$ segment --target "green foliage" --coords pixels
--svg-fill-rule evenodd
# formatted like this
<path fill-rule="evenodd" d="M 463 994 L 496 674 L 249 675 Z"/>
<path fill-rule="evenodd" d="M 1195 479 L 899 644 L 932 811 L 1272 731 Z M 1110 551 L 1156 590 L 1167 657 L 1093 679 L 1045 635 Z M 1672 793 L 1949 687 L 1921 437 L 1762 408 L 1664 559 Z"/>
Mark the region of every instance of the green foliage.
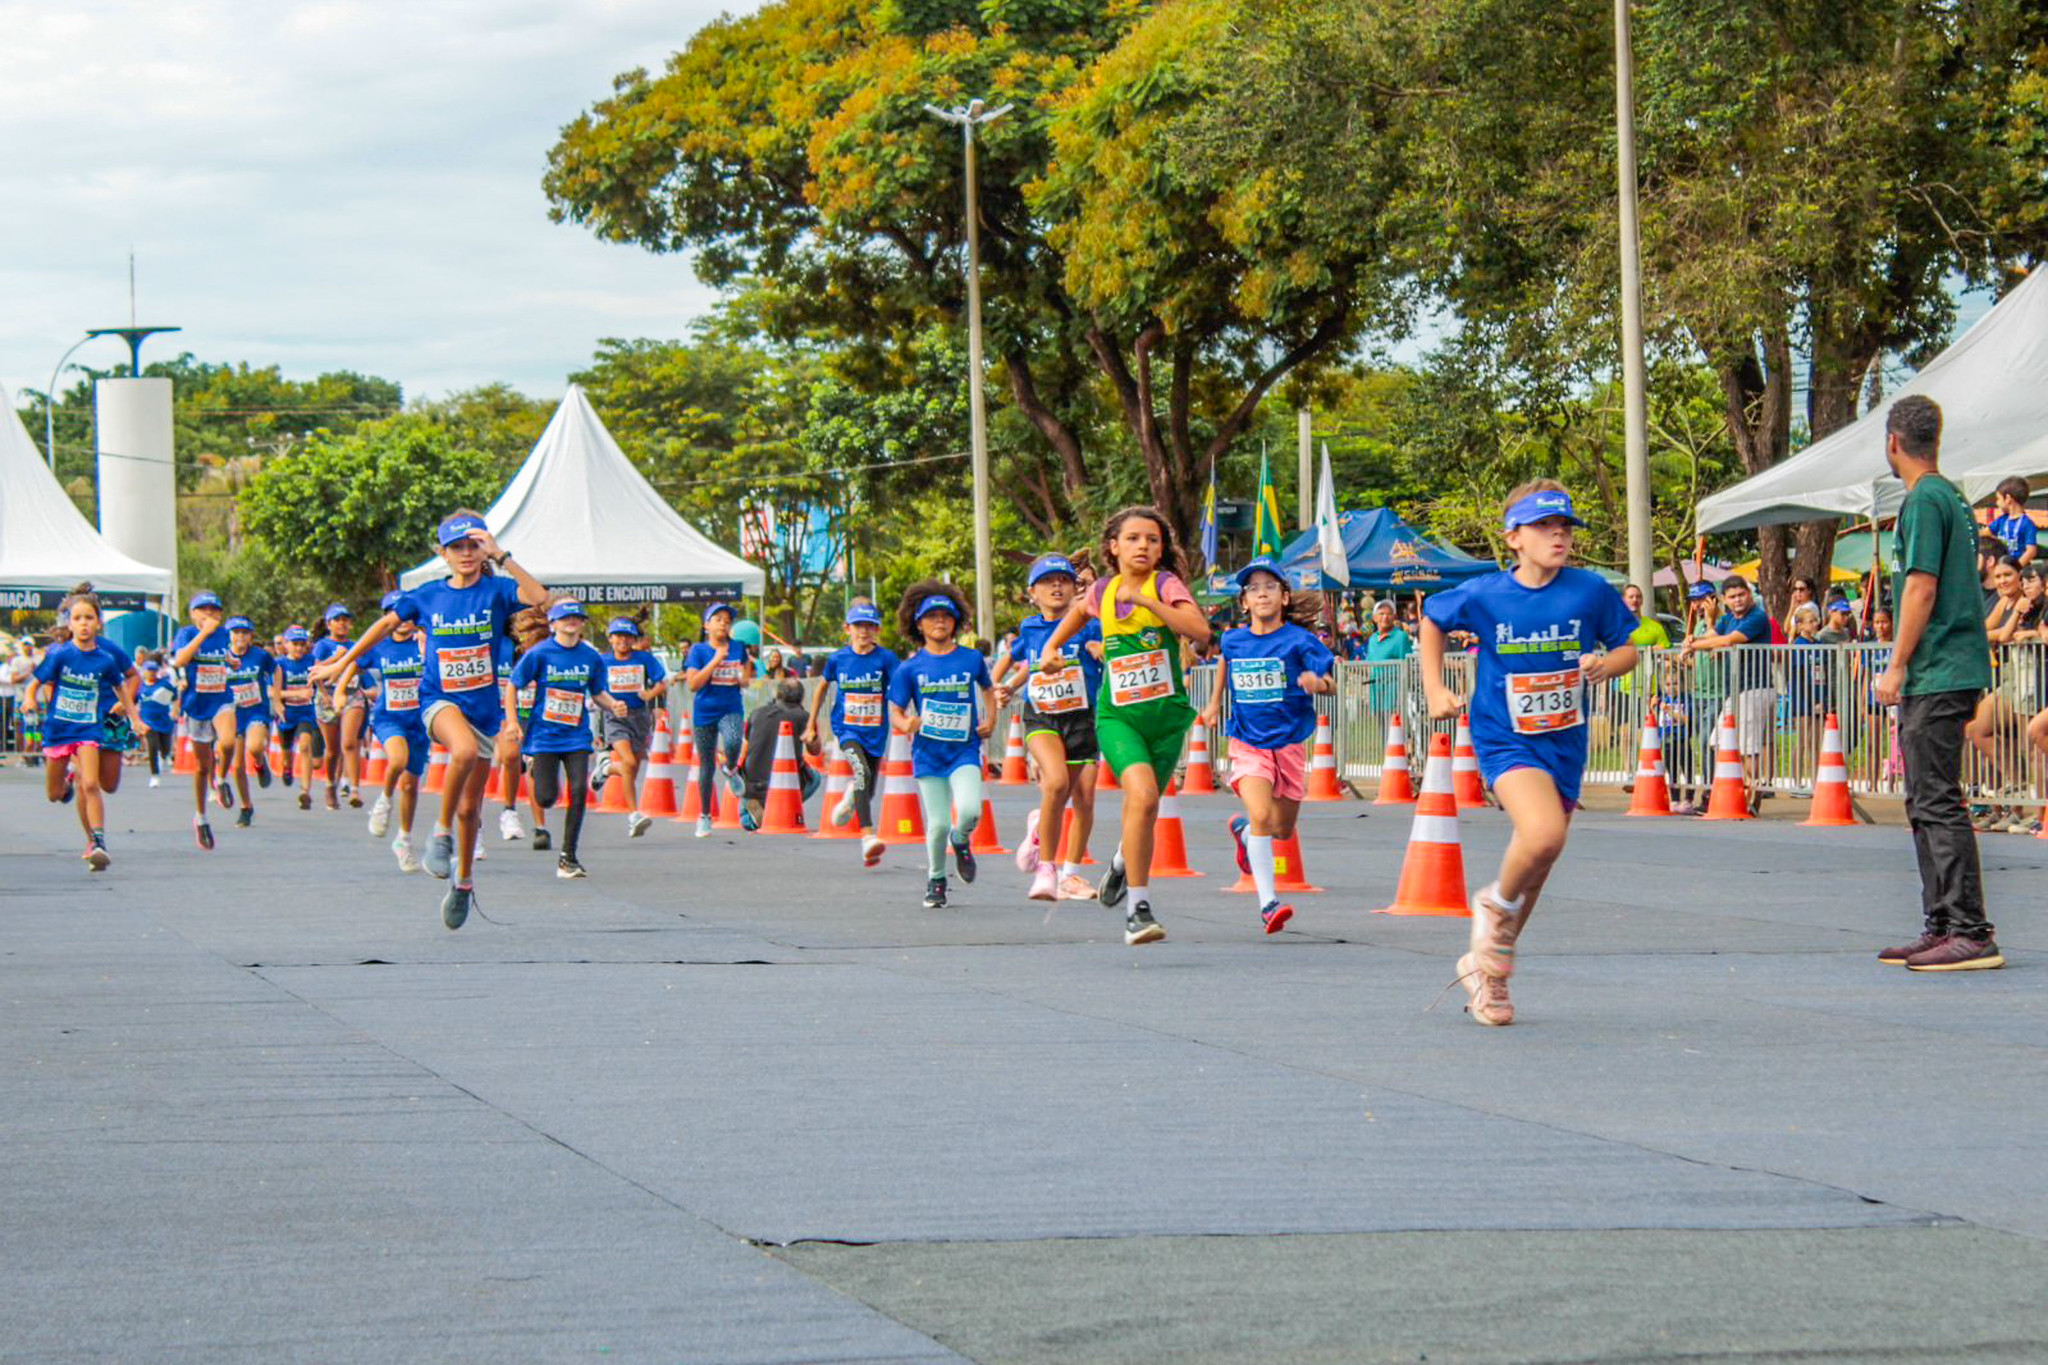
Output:
<path fill-rule="evenodd" d="M 180 544 L 179 580 L 189 593 L 205 587 L 219 593 L 231 612 L 249 615 L 265 633 L 295 622 L 316 630 L 324 608 L 338 597 L 351 598 L 367 620 L 375 604 L 375 595 L 365 590 L 348 591 L 295 555 L 277 553 L 261 542 L 250 541 L 230 550 L 222 541 L 204 544 L 187 541 Z"/>
<path fill-rule="evenodd" d="M 499 487 L 509 481 L 530 454 L 556 408 L 554 402 L 527 397 L 504 383 L 493 383 L 415 405 L 412 412 L 446 429 L 450 443 L 458 449 L 474 450 L 486 457 Z"/>

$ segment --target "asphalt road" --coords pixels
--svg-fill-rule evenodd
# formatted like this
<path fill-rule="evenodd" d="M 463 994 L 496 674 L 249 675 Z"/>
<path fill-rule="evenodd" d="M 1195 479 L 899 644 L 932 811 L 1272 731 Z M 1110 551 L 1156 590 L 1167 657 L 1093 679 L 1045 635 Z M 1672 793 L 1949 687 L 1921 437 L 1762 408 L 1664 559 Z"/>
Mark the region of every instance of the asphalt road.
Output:
<path fill-rule="evenodd" d="M 87 874 L 70 812 L 45 805 L 35 773 L 0 776 L 0 1361 L 1249 1361 L 2048 1360 L 2048 917 L 2040 910 L 2048 843 L 1999 836 L 1984 861 L 2008 970 L 1933 978 L 1878 966 L 1874 951 L 1917 931 L 1917 886 L 1904 830 L 1652 822 L 1588 813 L 1521 948 L 1513 1029 L 1479 1029 L 1441 991 L 1462 948 L 1463 921 L 1385 918 L 1408 829 L 1403 815 L 1354 803 L 1310 808 L 1303 823 L 1311 894 L 1287 934 L 1263 938 L 1221 832 L 1229 798 L 1183 798 L 1197 878 L 1156 887 L 1167 943 L 1127 950 L 1117 917 L 1091 904 L 1034 905 L 1006 857 L 941 913 L 921 910 L 922 853 L 902 848 L 865 873 L 850 842 L 731 835 L 700 842 L 674 822 L 627 843 L 617 815 L 592 820 L 583 883 L 556 882 L 552 856 L 494 841 L 478 875 L 483 919 L 452 935 L 438 921 L 439 882 L 402 874 L 356 812 L 300 814 L 275 787 L 210 856 L 191 847 L 184 794 L 131 782 L 112 802 L 113 870 Z M 1462 821 L 1474 881 L 1498 853 L 1506 827 L 1490 810 Z M 1003 836 L 1021 832 L 1026 789 L 992 788 Z"/>

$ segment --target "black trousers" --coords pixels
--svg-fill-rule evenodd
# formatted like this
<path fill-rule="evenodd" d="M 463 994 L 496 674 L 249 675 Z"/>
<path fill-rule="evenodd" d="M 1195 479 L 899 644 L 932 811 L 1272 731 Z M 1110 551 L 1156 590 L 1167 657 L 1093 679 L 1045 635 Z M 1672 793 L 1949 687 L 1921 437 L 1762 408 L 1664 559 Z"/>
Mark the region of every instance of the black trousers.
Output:
<path fill-rule="evenodd" d="M 1899 713 L 1905 785 L 1905 808 L 1912 834 L 1922 887 L 1925 926 L 1928 932 L 1989 939 L 1994 927 L 1986 920 L 1978 848 L 1960 781 L 1966 728 L 1982 695 L 1977 689 L 1905 696 Z"/>
<path fill-rule="evenodd" d="M 552 809 L 562 790 L 561 781 L 566 776 L 568 803 L 560 853 L 564 857 L 574 861 L 588 800 L 590 755 L 588 751 L 579 753 L 553 753 L 531 754 L 526 757 L 531 766 L 534 797 L 541 811 Z"/>
<path fill-rule="evenodd" d="M 872 831 L 874 827 L 873 805 L 878 758 L 869 754 L 861 743 L 854 741 L 842 741 L 841 750 L 852 772 L 851 781 L 855 792 L 854 805 L 855 817 L 860 828 Z"/>

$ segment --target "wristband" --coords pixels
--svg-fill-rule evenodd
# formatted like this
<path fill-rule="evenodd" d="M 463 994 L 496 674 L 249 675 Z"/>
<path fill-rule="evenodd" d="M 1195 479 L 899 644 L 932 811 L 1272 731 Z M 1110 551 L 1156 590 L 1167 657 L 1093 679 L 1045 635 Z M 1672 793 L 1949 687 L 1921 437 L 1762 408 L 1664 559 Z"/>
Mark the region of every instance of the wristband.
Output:
<path fill-rule="evenodd" d="M 503 550 L 495 557 L 491 561 L 495 567 L 502 569 L 512 556 L 510 550 Z"/>

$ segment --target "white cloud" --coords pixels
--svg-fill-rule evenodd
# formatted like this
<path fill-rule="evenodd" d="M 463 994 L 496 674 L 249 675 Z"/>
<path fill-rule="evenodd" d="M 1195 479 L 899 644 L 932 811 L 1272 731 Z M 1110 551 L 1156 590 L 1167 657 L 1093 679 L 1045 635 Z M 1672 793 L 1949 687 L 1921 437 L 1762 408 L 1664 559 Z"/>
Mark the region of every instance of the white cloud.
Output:
<path fill-rule="evenodd" d="M 59 354 L 87 328 L 126 322 L 129 247 L 138 258 L 140 321 L 181 324 L 183 335 L 150 343 L 146 358 L 176 346 L 213 361 L 277 362 L 295 376 L 348 367 L 397 379 L 416 397 L 502 379 L 533 393 L 554 394 L 604 335 L 677 335 L 711 300 L 683 259 L 600 242 L 580 227 L 549 223 L 539 181 L 557 130 L 610 90 L 612 76 L 637 65 L 656 69 L 702 25 L 734 5 L 708 0 L 346 0 L 281 5 L 254 0 L 165 0 L 55 5 L 0 2 L 0 383 L 42 389 Z M 111 364 L 119 344 L 99 342 L 78 358 Z"/>

